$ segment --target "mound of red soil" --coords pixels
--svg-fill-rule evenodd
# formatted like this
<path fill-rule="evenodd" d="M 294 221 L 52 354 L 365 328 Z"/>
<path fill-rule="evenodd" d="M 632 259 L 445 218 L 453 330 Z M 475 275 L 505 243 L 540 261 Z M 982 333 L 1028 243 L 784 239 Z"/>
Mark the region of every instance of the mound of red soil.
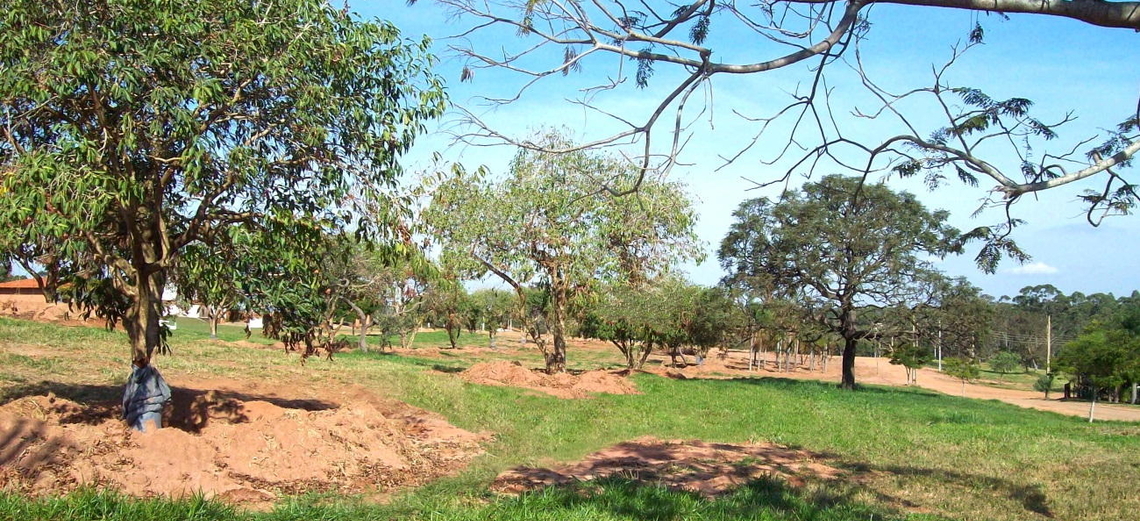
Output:
<path fill-rule="evenodd" d="M 727 444 L 696 441 L 664 441 L 651 437 L 643 437 L 611 447 L 587 456 L 582 462 L 554 468 L 519 467 L 504 472 L 497 477 L 491 488 L 498 492 L 515 494 L 548 486 L 562 485 L 614 475 L 645 482 L 660 483 L 675 489 L 695 492 L 707 497 L 714 497 L 728 492 L 752 480 L 764 477 L 780 477 L 793 486 L 802 486 L 806 479 L 835 479 L 841 471 L 820 462 L 822 455 L 772 444 Z"/>
<path fill-rule="evenodd" d="M 517 362 L 501 361 L 476 363 L 460 375 L 463 379 L 473 383 L 502 386 L 519 387 L 538 391 L 562 398 L 585 398 L 594 393 L 621 394 L 638 394 L 635 386 L 625 377 L 617 373 L 605 371 L 589 371 L 578 374 L 563 373 L 550 375 L 540 371 L 526 368 Z"/>
<path fill-rule="evenodd" d="M 116 405 L 84 406 L 52 395 L 23 397 L 0 407 L 0 487 L 35 494 L 60 494 L 84 484 L 114 488 L 135 496 L 167 495 L 176 497 L 196 493 L 253 506 L 270 502 L 280 495 L 316 491 L 380 493 L 399 487 L 418 485 L 439 476 L 455 472 L 481 451 L 480 442 L 487 438 L 453 427 L 436 415 L 402 404 L 382 410 L 367 399 L 341 404 L 311 400 L 242 399 L 235 393 L 176 390 L 173 412 L 167 420 L 170 427 L 148 434 L 133 432 L 115 417 Z"/>

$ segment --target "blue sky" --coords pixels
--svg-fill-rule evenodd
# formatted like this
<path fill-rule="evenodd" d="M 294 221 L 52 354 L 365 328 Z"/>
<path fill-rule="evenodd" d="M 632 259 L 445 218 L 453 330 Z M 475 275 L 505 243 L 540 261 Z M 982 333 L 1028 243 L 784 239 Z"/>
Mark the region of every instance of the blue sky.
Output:
<path fill-rule="evenodd" d="M 1035 101 L 1041 120 L 1054 121 L 1071 111 L 1078 119 L 1060 130 L 1070 141 L 1097 136 L 1120 121 L 1140 98 L 1139 35 L 1135 31 L 1104 29 L 1062 19 L 1025 15 L 997 16 L 952 10 L 880 5 L 868 12 L 872 28 L 863 48 L 864 63 L 877 82 L 895 92 L 930 84 L 932 66 L 948 59 L 952 45 L 963 40 L 977 21 L 986 29 L 985 44 L 971 50 L 952 69 L 950 83 L 980 88 L 996 98 L 1025 97 Z M 1096 229 L 1088 225 L 1076 196 L 1086 189 L 1100 188 L 1095 182 L 1045 192 L 1014 205 L 1014 215 L 1029 222 L 1016 230 L 1014 237 L 1034 259 L 1025 265 L 1004 261 L 997 274 L 985 275 L 972 265 L 976 249 L 939 263 L 947 274 L 966 277 L 991 295 L 1012 295 L 1026 285 L 1053 284 L 1063 291 L 1128 293 L 1140 287 L 1140 228 L 1134 216 L 1112 218 Z M 808 81 L 808 73 L 799 67 L 773 73 L 715 79 L 710 92 L 713 109 L 694 123 L 694 137 L 682 158 L 691 165 L 675 168 L 671 175 L 688 183 L 701 217 L 698 231 L 712 253 L 732 222 L 731 213 L 743 199 L 778 194 L 775 189 L 755 190 L 747 179 L 771 180 L 783 172 L 758 162 L 775 152 L 775 132 L 749 155 L 723 169 L 718 156 L 733 153 L 751 138 L 757 126 L 732 114 L 763 115 L 787 103 L 789 93 Z M 478 96 L 502 96 L 521 80 L 518 76 L 481 70 L 470 84 L 457 81 L 463 62 L 447 52 L 445 38 L 467 28 L 471 21 L 452 19 L 430 0 L 408 7 L 403 0 L 353 2 L 352 8 L 364 16 L 392 20 L 408 38 L 426 34 L 436 39 L 436 52 L 453 102 L 475 111 L 497 128 L 518 136 L 540 126 L 564 126 L 584 138 L 613 124 L 564 100 L 578 89 L 614 72 L 621 62 L 611 57 L 588 63 L 584 73 L 548 82 L 543 89 L 511 105 L 494 110 L 478 104 Z M 918 180 L 889 180 L 892 188 L 914 192 L 928 207 L 950 210 L 952 224 L 964 230 L 999 221 L 1002 213 L 993 209 L 971 218 L 991 181 L 973 189 L 952 183 L 931 193 Z M 502 172 L 514 151 L 507 147 L 452 146 L 442 131 L 421 139 L 408 159 L 410 169 L 424 168 L 433 151 L 472 167 L 484 165 Z M 619 88 L 600 101 L 609 108 L 633 115 L 646 110 L 671 87 L 676 73 L 659 66 L 648 89 Z M 747 42 L 746 52 L 764 48 L 755 36 L 714 28 L 712 45 L 722 59 L 732 57 Z M 850 75 L 835 74 L 833 97 L 842 106 L 870 107 L 870 100 Z M 692 280 L 711 285 L 722 275 L 713 254 L 704 264 L 685 266 Z M 473 43 L 485 50 L 518 43 L 513 33 L 498 31 L 496 42 L 482 37 Z M 926 120 L 930 106 L 916 105 L 911 112 L 919 122 Z M 1017 159 L 1010 156 L 1002 166 L 1016 172 Z M 869 122 L 866 133 L 891 130 Z"/>

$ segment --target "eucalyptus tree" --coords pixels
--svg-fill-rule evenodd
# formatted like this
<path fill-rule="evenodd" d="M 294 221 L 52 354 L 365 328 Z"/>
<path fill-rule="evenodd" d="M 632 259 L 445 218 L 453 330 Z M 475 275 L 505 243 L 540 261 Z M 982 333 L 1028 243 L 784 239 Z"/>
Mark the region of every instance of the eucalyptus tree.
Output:
<path fill-rule="evenodd" d="M 154 3 L 113 0 L 98 3 L 15 0 L 6 3 L 0 24 L 0 161 L 6 193 L 0 202 L 0 244 L 15 240 L 51 246 L 78 279 L 106 277 L 124 306 L 121 318 L 129 336 L 134 367 L 157 375 L 150 358 L 163 341 L 160 295 L 176 262 L 191 244 L 208 242 L 235 224 L 284 239 L 276 246 L 300 258 L 318 254 L 324 235 L 340 233 L 351 221 L 358 235 L 386 238 L 392 227 L 353 209 L 356 203 L 386 192 L 401 174 L 398 158 L 424 129 L 424 121 L 442 114 L 446 99 L 427 52 L 428 42 L 405 40 L 391 24 L 360 19 L 321 0 L 242 1 L 206 0 L 177 3 Z"/>
<path fill-rule="evenodd" d="M 551 345 L 540 337 L 533 337 L 544 355 L 548 372 L 565 371 L 567 307 L 575 296 L 586 293 L 597 278 L 646 280 L 669 268 L 676 260 L 697 255 L 692 204 L 679 184 L 653 179 L 644 180 L 638 193 L 616 198 L 614 194 L 629 190 L 640 176 L 638 170 L 619 158 L 582 151 L 556 155 L 522 148 L 513 159 L 508 174 L 497 180 L 481 169 L 470 173 L 458 167 L 435 187 L 425 218 L 444 251 L 466 257 L 466 269 L 477 277 L 490 272 L 512 287 L 522 307 L 527 300 L 525 286 L 538 282 L 549 294 Z M 535 139 L 553 146 L 569 146 L 569 139 L 549 130 Z"/>
<path fill-rule="evenodd" d="M 875 336 L 874 326 L 858 320 L 860 308 L 894 306 L 927 299 L 930 265 L 927 256 L 941 257 L 960 248 L 958 231 L 945 224 L 947 212 L 926 210 L 910 193 L 897 193 L 880 184 L 864 184 L 860 178 L 828 176 L 774 201 L 764 197 L 743 202 L 734 214 L 736 221 L 722 242 L 718 254 L 722 267 L 729 273 L 725 280 L 767 280 L 774 296 L 793 298 L 810 304 L 820 324 L 844 338 L 841 386 L 855 388 L 854 362 L 858 341 Z"/>

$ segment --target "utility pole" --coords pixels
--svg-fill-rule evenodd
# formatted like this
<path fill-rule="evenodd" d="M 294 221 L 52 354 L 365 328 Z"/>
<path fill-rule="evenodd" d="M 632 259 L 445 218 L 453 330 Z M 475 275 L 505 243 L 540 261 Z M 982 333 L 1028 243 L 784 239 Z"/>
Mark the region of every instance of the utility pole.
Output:
<path fill-rule="evenodd" d="M 1051 315 L 1047 315 L 1046 345 L 1047 350 L 1046 371 L 1048 375 L 1051 371 Z"/>
<path fill-rule="evenodd" d="M 939 322 L 938 339 L 937 353 L 938 367 L 938 371 L 941 372 L 943 371 L 942 362 L 942 349 L 943 345 L 942 338 L 943 334 L 942 327 L 942 322 L 940 318 Z"/>

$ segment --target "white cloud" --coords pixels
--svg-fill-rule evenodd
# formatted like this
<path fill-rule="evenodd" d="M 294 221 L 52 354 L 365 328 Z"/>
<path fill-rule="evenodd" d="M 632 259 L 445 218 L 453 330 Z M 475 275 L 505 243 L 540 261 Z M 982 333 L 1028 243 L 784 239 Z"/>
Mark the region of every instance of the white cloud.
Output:
<path fill-rule="evenodd" d="M 1007 270 L 1008 273 L 1019 275 L 1034 275 L 1053 274 L 1058 273 L 1058 269 L 1043 262 L 1036 262 Z"/>

